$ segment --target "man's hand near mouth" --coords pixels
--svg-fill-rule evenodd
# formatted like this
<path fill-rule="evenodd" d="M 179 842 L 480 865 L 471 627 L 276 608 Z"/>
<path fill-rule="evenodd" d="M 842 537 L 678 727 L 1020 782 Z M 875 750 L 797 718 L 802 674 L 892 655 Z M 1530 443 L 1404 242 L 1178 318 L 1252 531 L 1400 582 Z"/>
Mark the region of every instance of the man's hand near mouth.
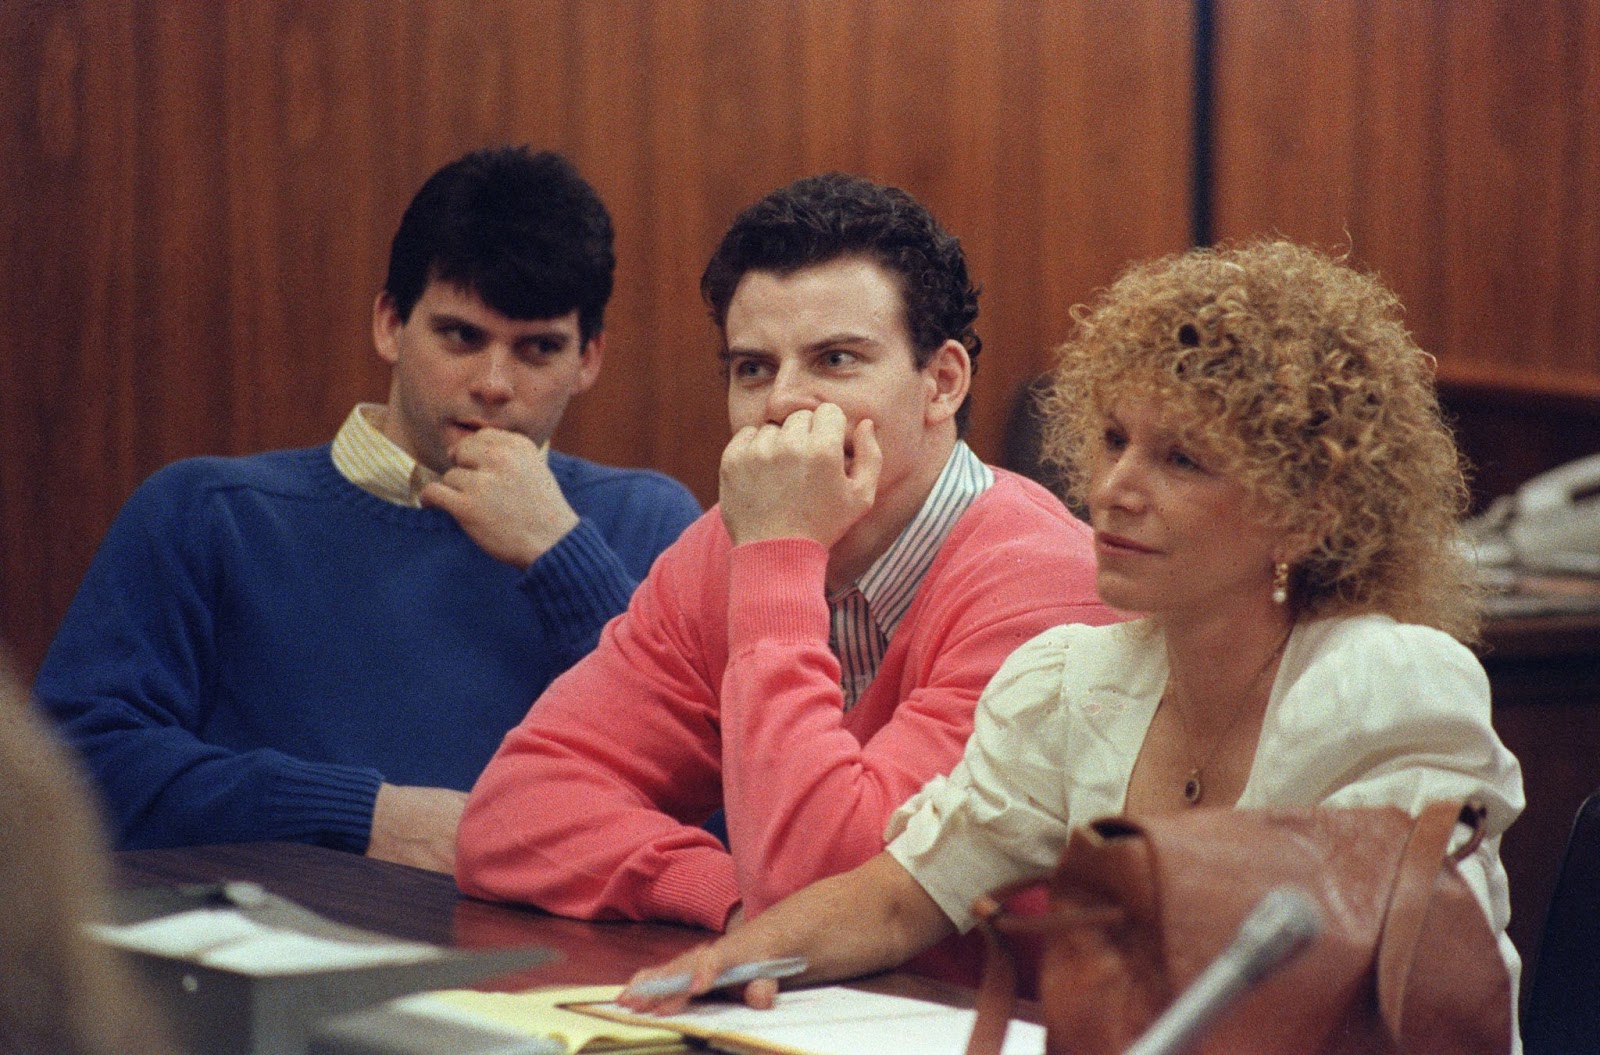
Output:
<path fill-rule="evenodd" d="M 484 551 L 499 560 L 525 570 L 578 524 L 578 517 L 567 502 L 549 468 L 545 454 L 526 435 L 486 426 L 462 439 L 451 452 L 454 464 L 438 482 L 427 485 L 419 494 L 422 505 L 446 510 Z"/>
<path fill-rule="evenodd" d="M 827 402 L 812 410 L 796 410 L 780 425 L 741 428 L 724 450 L 720 473 L 720 508 L 734 544 L 783 537 L 810 538 L 830 549 L 873 506 L 882 459 L 873 422 L 865 419 L 850 427 L 841 408 Z"/>

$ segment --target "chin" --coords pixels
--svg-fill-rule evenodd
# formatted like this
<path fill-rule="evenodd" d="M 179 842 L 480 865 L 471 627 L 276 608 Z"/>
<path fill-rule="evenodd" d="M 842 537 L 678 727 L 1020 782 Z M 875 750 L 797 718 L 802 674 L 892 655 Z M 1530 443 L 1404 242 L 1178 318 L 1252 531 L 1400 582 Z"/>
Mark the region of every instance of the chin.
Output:
<path fill-rule="evenodd" d="M 1148 592 L 1140 589 L 1119 576 L 1106 574 L 1102 572 L 1096 583 L 1097 592 L 1104 604 L 1122 611 L 1144 611 L 1144 602 L 1149 601 Z"/>
<path fill-rule="evenodd" d="M 1130 617 L 1157 617 L 1161 608 L 1160 598 L 1146 591 L 1108 586 L 1098 590 L 1099 596 L 1105 605 L 1122 615 Z"/>

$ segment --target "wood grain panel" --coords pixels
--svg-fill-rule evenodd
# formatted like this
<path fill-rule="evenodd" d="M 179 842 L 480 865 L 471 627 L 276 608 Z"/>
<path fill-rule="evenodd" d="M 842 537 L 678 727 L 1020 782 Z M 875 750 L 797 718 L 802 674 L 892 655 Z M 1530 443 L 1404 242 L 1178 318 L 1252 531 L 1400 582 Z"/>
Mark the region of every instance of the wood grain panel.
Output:
<path fill-rule="evenodd" d="M 852 170 L 907 187 L 962 238 L 984 292 L 985 352 L 971 437 L 981 454 L 996 457 L 1012 388 L 1043 368 L 1066 327 L 1067 307 L 1134 257 L 1180 248 L 1186 230 L 1188 5 L 1152 0 L 1098 6 L 971 0 L 932 5 L 904 0 L 376 0 L 360 4 L 267 0 L 211 5 L 139 0 L 34 0 L 0 10 L 0 73 L 7 97 L 0 189 L 6 199 L 3 304 L 39 354 L 7 350 L 0 365 L 0 525 L 4 545 L 0 630 L 32 670 L 117 507 L 146 475 L 175 458 L 325 442 L 355 400 L 383 398 L 387 373 L 370 350 L 369 317 L 398 215 L 424 177 L 473 146 L 509 141 L 565 150 L 605 196 L 617 220 L 619 268 L 601 383 L 571 409 L 556 442 L 601 461 L 662 467 L 714 501 L 716 462 L 727 431 L 714 334 L 698 298 L 698 273 L 734 213 L 774 187 L 820 169 Z"/>
<path fill-rule="evenodd" d="M 766 128 L 768 138 L 793 139 L 782 131 L 784 112 L 771 106 L 771 88 L 763 98 L 752 89 L 785 82 L 781 64 L 794 49 L 785 6 L 768 3 L 678 11 L 655 4 L 649 9 L 647 62 L 649 73 L 639 90 L 647 115 L 641 171 L 649 213 L 635 233 L 640 253 L 634 268 L 645 285 L 641 302 L 645 312 L 615 368 L 648 376 L 650 401 L 630 423 L 641 444 L 632 459 L 659 467 L 680 479 L 697 481 L 703 502 L 714 500 L 707 469 L 714 471 L 727 433 L 726 408 L 716 353 L 719 345 L 698 294 L 698 277 L 716 241 L 747 193 L 747 183 L 729 192 L 707 193 L 713 182 L 734 175 L 747 181 L 761 178 L 761 165 L 752 163 L 753 127 Z M 595 400 L 588 409 L 600 421 L 608 420 L 608 406 Z"/>
<path fill-rule="evenodd" d="M 1468 371 L 1557 392 L 1579 387 L 1600 395 L 1600 328 L 1595 325 L 1600 285 L 1575 280 L 1569 269 L 1582 268 L 1592 277 L 1600 263 L 1594 241 L 1569 241 L 1574 230 L 1593 232 L 1600 205 L 1594 193 L 1597 171 L 1571 164 L 1585 155 L 1594 158 L 1595 114 L 1600 111 L 1600 53 L 1572 48 L 1571 40 L 1593 40 L 1600 4 L 1541 0 L 1531 3 L 1486 3 L 1478 21 L 1452 17 L 1446 35 L 1452 67 L 1476 73 L 1456 80 L 1445 97 L 1448 232 L 1442 264 L 1450 270 L 1449 299 L 1441 341 Z"/>
<path fill-rule="evenodd" d="M 1217 233 L 1231 239 L 1276 232 L 1334 249 L 1348 247 L 1355 262 L 1380 271 L 1401 295 L 1421 343 L 1439 356 L 1441 376 L 1480 386 L 1557 394 L 1600 396 L 1600 286 L 1583 278 L 1600 268 L 1600 203 L 1593 191 L 1600 158 L 1594 115 L 1600 105 L 1600 4 L 1593 0 L 1508 0 L 1426 5 L 1400 0 L 1347 0 L 1315 5 L 1289 5 L 1260 0 L 1217 0 Z"/>
<path fill-rule="evenodd" d="M 229 452 L 323 443 L 357 399 L 383 399 L 387 373 L 371 349 L 369 319 L 373 293 L 383 278 L 383 247 L 373 232 L 391 228 L 410 189 L 386 180 L 375 117 L 382 115 L 380 66 L 364 60 L 385 52 L 382 28 L 374 18 L 339 17 L 338 9 L 317 4 L 268 6 L 229 4 L 221 43 L 225 50 L 226 171 L 218 189 L 228 206 L 226 237 L 229 310 L 209 353 L 233 362 L 236 380 L 231 397 L 234 421 Z"/>
<path fill-rule="evenodd" d="M 646 63 L 647 1 L 617 4 L 581 4 L 572 9 L 574 75 L 569 84 L 573 107 L 579 118 L 571 130 L 569 152 L 609 205 L 617 231 L 618 265 L 613 301 L 607 317 L 611 361 L 593 392 L 574 406 L 557 441 L 568 449 L 612 464 L 642 463 L 646 460 L 635 456 L 640 423 L 650 415 L 653 358 L 638 341 L 647 330 L 649 282 L 645 235 L 653 197 L 646 160 L 639 148 L 647 126 L 646 100 L 650 72 Z"/>
<path fill-rule="evenodd" d="M 12 336 L 1 353 L 4 384 L 0 386 L 0 525 L 4 531 L 0 597 L 3 631 L 25 672 L 35 664 L 114 510 L 140 473 L 133 426 L 137 340 L 130 323 L 136 316 L 133 186 L 136 166 L 129 133 L 135 109 L 134 21 L 129 12 L 63 4 L 22 9 L 0 38 L 7 78 L 3 162 L 6 227 L 0 300 Z"/>
<path fill-rule="evenodd" d="M 1190 219 L 1191 20 L 1187 11 L 1157 0 L 1109 5 L 1063 5 L 1044 20 L 1039 47 L 1047 62 L 1041 72 L 1039 131 L 1041 171 L 1038 182 L 1043 282 L 1038 310 L 1043 312 L 1044 338 L 1052 345 L 1067 334 L 1069 310 L 1134 261 L 1181 250 L 1187 247 Z"/>

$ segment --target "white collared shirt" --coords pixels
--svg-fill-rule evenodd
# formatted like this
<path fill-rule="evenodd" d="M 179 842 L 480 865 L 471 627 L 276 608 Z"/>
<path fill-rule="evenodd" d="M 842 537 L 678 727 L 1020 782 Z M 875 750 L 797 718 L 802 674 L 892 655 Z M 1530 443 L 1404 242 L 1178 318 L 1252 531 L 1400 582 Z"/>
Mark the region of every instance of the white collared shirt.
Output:
<path fill-rule="evenodd" d="M 429 483 L 439 479 L 439 475 L 417 461 L 380 431 L 374 420 L 386 409 L 382 404 L 362 403 L 352 409 L 332 442 L 331 457 L 336 468 L 349 482 L 380 499 L 400 506 L 420 508 L 420 491 Z"/>

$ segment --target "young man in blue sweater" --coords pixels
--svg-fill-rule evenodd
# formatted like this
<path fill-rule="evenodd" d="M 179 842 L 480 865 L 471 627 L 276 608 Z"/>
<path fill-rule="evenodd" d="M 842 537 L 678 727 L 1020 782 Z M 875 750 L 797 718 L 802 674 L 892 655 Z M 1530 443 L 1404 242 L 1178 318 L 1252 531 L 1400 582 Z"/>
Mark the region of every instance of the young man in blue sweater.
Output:
<path fill-rule="evenodd" d="M 595 382 L 603 352 L 603 312 L 613 286 L 612 226 L 601 200 L 561 156 L 503 147 L 471 153 L 432 175 L 406 211 L 393 243 L 387 280 L 373 307 L 374 347 L 392 367 L 388 403 L 357 405 L 330 444 L 309 449 L 183 460 L 156 473 L 131 497 L 108 533 L 41 668 L 34 691 L 87 763 L 101 790 L 118 846 L 130 848 L 256 840 L 302 840 L 449 872 L 464 796 L 501 740 L 550 681 L 592 648 L 605 621 L 621 611 L 654 559 L 700 511 L 685 487 L 655 472 L 610 469 L 547 449 L 568 400 Z"/>

